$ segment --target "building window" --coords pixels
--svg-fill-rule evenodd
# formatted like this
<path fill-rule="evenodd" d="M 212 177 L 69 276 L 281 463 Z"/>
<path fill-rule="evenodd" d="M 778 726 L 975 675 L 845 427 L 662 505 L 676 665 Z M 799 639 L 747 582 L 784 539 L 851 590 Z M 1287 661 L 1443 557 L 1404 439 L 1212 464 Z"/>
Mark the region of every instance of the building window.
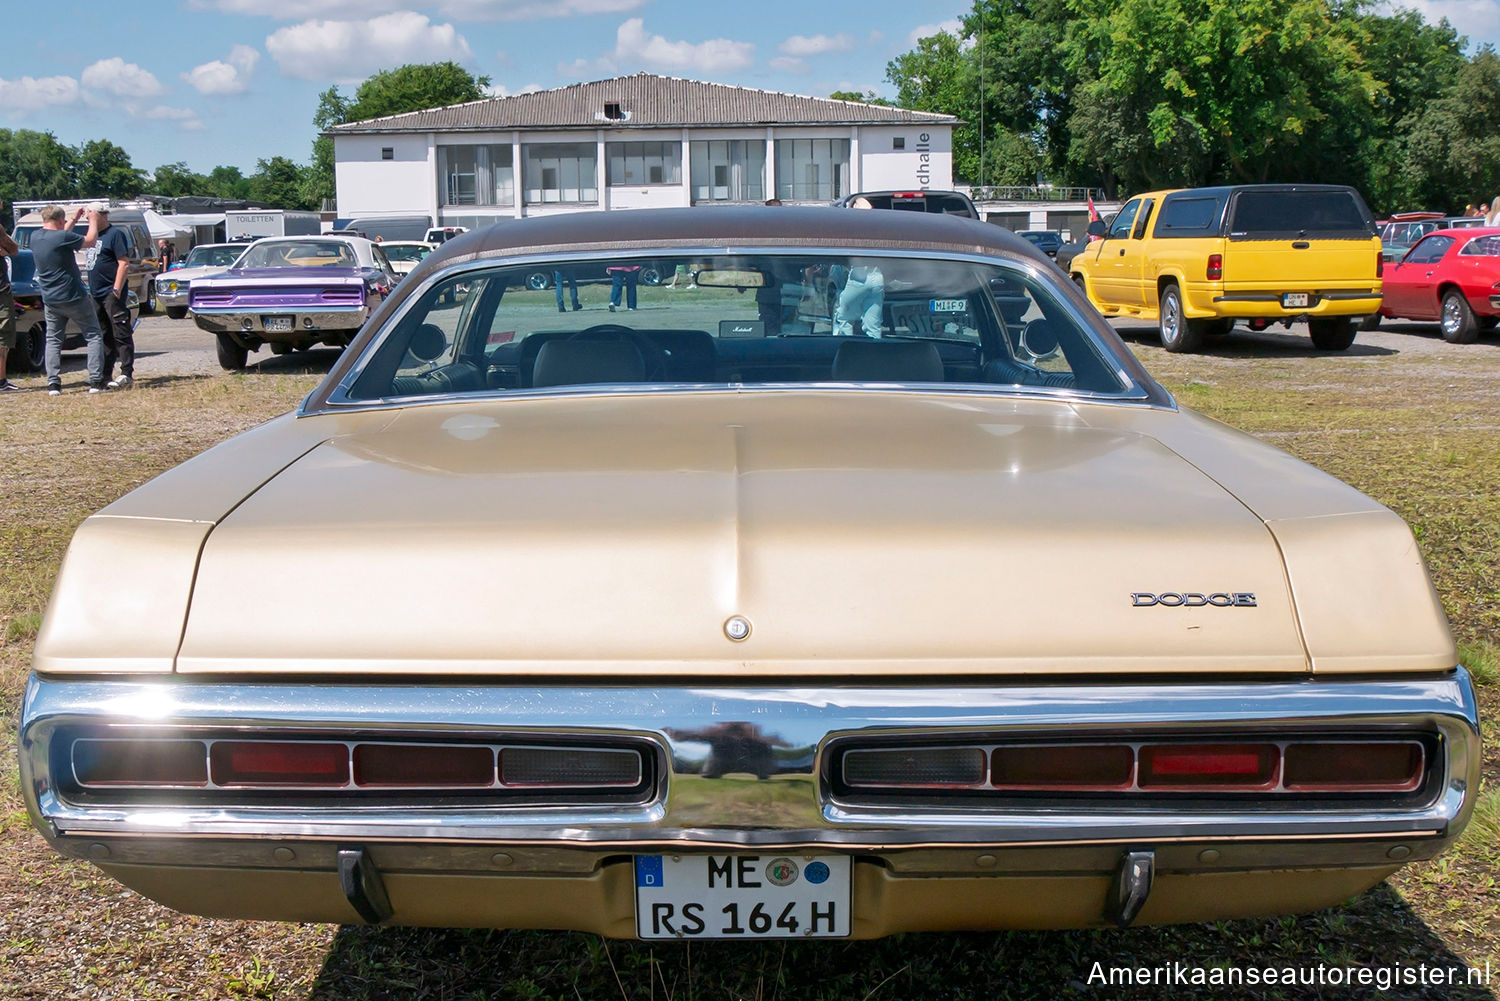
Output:
<path fill-rule="evenodd" d="M 625 117 L 620 104 L 616 102 L 605 102 L 604 117 L 609 120 L 623 120 Z"/>
<path fill-rule="evenodd" d="M 689 149 L 692 197 L 695 202 L 725 201 L 765 201 L 765 173 L 766 145 L 764 140 L 691 141 Z"/>
<path fill-rule="evenodd" d="M 597 180 L 597 148 L 591 143 L 527 144 L 524 153 L 525 204 L 570 203 L 597 203 L 599 199 Z"/>
<path fill-rule="evenodd" d="M 491 145 L 437 146 L 439 176 L 442 183 L 442 197 L 444 205 L 480 205 L 513 206 L 515 197 L 512 146 L 495 144 Z"/>
<path fill-rule="evenodd" d="M 608 185 L 615 186 L 658 185 L 681 185 L 681 144 L 677 142 L 615 142 L 606 144 Z"/>
<path fill-rule="evenodd" d="M 777 196 L 782 199 L 802 201 L 832 201 L 849 193 L 850 163 L 850 141 L 846 139 L 793 139 L 776 141 L 776 158 Z"/>
<path fill-rule="evenodd" d="M 904 150 L 906 148 L 905 137 L 899 136 L 892 138 L 892 149 L 898 151 Z"/>
<path fill-rule="evenodd" d="M 391 147 L 382 147 L 381 152 L 381 160 L 394 160 L 394 149 Z"/>

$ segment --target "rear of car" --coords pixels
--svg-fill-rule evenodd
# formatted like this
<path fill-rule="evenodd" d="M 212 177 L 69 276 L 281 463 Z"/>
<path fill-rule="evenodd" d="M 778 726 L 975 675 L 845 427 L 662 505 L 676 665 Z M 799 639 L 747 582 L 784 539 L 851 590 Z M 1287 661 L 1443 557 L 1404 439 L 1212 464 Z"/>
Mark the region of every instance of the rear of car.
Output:
<path fill-rule="evenodd" d="M 944 214 L 979 220 L 980 216 L 971 199 L 962 193 L 954 191 L 935 191 L 922 189 L 918 190 L 863 192 L 853 193 L 839 200 L 836 204 L 842 207 L 855 207 L 859 201 L 867 202 L 869 208 Z"/>

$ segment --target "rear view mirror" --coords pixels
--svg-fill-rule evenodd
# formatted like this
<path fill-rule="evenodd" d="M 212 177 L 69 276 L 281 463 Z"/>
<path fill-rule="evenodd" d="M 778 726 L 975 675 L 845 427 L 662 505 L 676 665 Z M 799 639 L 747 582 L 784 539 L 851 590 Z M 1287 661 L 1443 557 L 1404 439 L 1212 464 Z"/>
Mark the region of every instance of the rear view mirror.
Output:
<path fill-rule="evenodd" d="M 750 269 L 705 270 L 698 271 L 694 281 L 700 286 L 714 287 L 755 288 L 765 287 L 767 283 L 765 276 L 762 272 Z"/>
<path fill-rule="evenodd" d="M 1088 226 L 1086 231 L 1088 235 L 1098 237 L 1103 237 L 1107 235 L 1108 229 L 1105 223 L 1101 220 L 1093 220 Z"/>

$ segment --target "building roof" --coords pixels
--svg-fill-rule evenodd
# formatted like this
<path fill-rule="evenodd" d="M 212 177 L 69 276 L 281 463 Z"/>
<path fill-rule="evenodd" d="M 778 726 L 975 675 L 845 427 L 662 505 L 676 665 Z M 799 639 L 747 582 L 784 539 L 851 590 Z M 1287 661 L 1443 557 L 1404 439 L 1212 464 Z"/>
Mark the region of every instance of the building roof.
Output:
<path fill-rule="evenodd" d="M 953 125 L 960 121 L 954 116 L 849 101 L 794 95 L 743 87 L 643 73 L 535 92 L 482 100 L 343 124 L 329 129 L 331 135 L 396 133 L 521 130 L 612 129 L 800 124 L 839 125 L 914 124 Z M 619 117 L 607 117 L 606 106 L 617 106 Z"/>

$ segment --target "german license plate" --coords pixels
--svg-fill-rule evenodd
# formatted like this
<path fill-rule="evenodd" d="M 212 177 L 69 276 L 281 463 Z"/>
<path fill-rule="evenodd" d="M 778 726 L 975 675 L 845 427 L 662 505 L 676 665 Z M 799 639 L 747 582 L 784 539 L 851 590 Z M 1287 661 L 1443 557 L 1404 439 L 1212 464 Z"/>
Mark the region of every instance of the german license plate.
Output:
<path fill-rule="evenodd" d="M 1283 308 L 1307 308 L 1310 304 L 1310 295 L 1307 293 L 1285 293 L 1281 299 L 1281 304 Z"/>
<path fill-rule="evenodd" d="M 262 316 L 263 329 L 270 332 L 284 332 L 294 330 L 294 318 L 290 316 Z"/>
<path fill-rule="evenodd" d="M 741 939 L 825 937 L 849 936 L 850 862 L 848 856 L 764 855 L 636 855 L 635 859 L 637 934 L 642 939 L 720 938 Z"/>

